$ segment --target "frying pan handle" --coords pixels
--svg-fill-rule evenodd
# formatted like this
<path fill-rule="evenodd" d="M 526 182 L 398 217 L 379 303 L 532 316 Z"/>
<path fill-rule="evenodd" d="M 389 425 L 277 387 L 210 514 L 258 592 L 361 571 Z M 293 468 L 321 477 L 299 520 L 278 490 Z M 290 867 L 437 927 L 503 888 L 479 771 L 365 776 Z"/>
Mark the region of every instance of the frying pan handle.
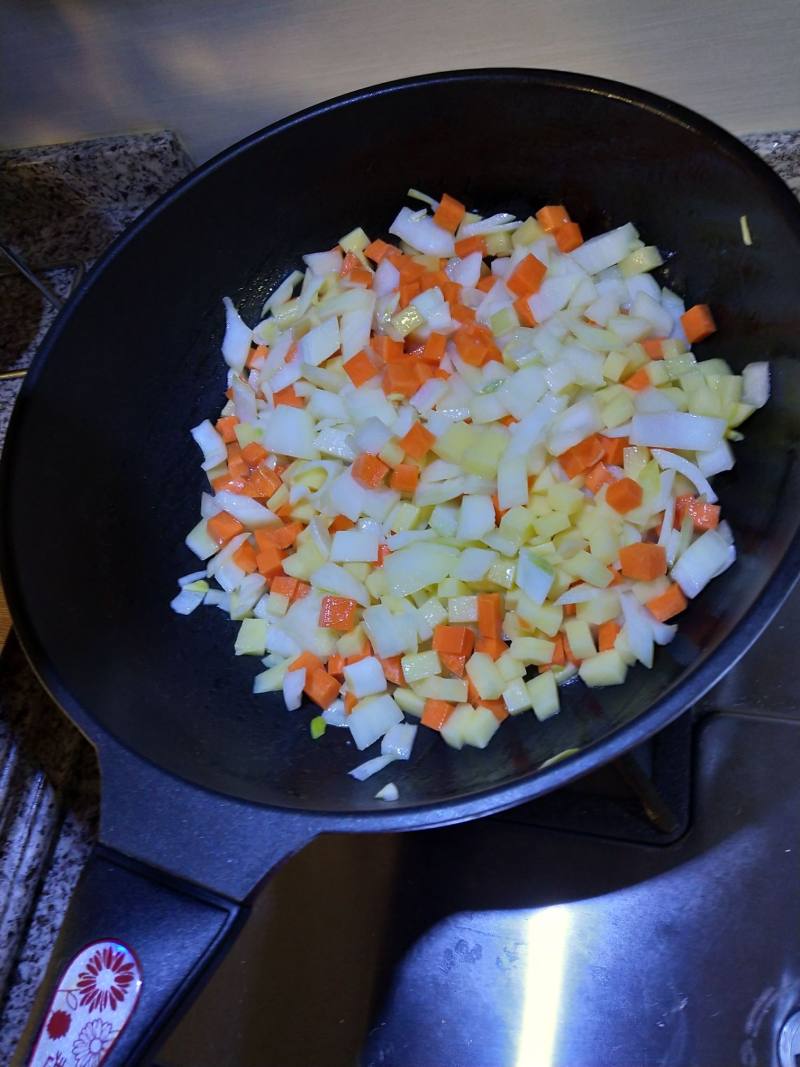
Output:
<path fill-rule="evenodd" d="M 65 1067 L 74 1063 L 110 1067 L 136 1063 L 162 1037 L 165 1026 L 180 1004 L 210 968 L 239 927 L 245 909 L 230 900 L 161 874 L 104 846 L 96 846 L 76 888 L 25 1033 L 13 1061 L 13 1067 Z"/>

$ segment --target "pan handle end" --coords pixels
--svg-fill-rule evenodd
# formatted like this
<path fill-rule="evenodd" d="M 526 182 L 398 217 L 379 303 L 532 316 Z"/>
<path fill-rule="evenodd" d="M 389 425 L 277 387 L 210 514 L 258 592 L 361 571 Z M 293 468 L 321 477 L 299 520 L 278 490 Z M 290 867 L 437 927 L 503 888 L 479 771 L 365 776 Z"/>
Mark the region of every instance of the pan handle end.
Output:
<path fill-rule="evenodd" d="M 172 878 L 160 876 L 105 846 L 96 847 L 86 866 L 74 894 L 26 1030 L 11 1067 L 54 1067 L 87 1061 L 98 1067 L 115 1067 L 138 1060 L 164 1036 L 164 1026 L 179 1004 L 198 988 L 200 980 L 238 930 L 245 910 L 233 901 Z"/>

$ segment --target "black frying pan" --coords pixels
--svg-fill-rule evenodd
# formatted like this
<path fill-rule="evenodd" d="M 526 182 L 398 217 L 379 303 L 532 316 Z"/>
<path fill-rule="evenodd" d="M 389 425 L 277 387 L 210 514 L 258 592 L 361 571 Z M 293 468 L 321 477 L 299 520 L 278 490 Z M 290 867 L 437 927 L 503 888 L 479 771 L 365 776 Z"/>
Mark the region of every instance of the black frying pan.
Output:
<path fill-rule="evenodd" d="M 231 934 L 245 902 L 271 867 L 322 831 L 418 829 L 487 814 L 555 788 L 640 742 L 697 700 L 745 651 L 772 616 L 794 582 L 800 558 L 797 445 L 800 432 L 800 209 L 788 190 L 763 163 L 723 130 L 675 104 L 628 87 L 573 74 L 494 69 L 413 78 L 325 103 L 252 136 L 203 167 L 155 206 L 113 246 L 51 329 L 17 402 L 3 462 L 2 573 L 16 625 L 29 656 L 52 695 L 97 747 L 104 782 L 100 840 L 71 905 L 36 1011 L 41 1019 L 57 976 L 83 943 L 109 937 L 133 949 L 144 977 L 137 1009 L 106 1062 L 138 1058 Z M 723 356 L 739 371 L 750 360 L 770 359 L 774 386 L 770 405 L 749 421 L 735 471 L 718 479 L 723 508 L 736 533 L 739 561 L 688 609 L 675 643 L 659 651 L 653 671 L 637 668 L 623 687 L 589 692 L 578 683 L 563 690 L 561 715 L 541 725 L 530 714 L 509 720 L 486 751 L 453 752 L 422 729 L 412 763 L 395 772 L 401 800 L 389 807 L 344 773 L 360 758 L 339 731 L 311 744 L 305 713 L 286 713 L 280 697 L 250 696 L 253 663 L 231 656 L 234 628 L 219 612 L 201 611 L 182 619 L 168 609 L 177 576 L 194 567 L 182 539 L 195 520 L 203 478 L 189 428 L 218 410 L 223 387 L 221 295 L 230 293 L 253 321 L 265 295 L 305 251 L 325 248 L 358 223 L 374 236 L 383 233 L 409 186 L 452 194 L 487 213 L 505 207 L 523 216 L 545 202 L 565 202 L 587 235 L 632 219 L 667 255 L 661 275 L 674 289 L 712 305 L 720 331 L 703 345 L 703 356 Z M 746 213 L 755 243 L 745 247 L 738 222 Z M 543 762 L 570 747 L 580 752 L 545 768 Z"/>

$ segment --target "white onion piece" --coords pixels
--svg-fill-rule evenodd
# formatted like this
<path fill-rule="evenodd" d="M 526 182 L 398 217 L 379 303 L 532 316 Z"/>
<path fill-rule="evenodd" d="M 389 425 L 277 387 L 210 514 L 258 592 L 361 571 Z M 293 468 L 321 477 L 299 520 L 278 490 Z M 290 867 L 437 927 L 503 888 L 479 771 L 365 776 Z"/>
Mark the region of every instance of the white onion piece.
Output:
<path fill-rule="evenodd" d="M 361 606 L 368 607 L 370 603 L 370 597 L 365 585 L 342 567 L 334 563 L 330 562 L 323 565 L 311 574 L 311 585 L 325 592 L 355 600 Z"/>
<path fill-rule="evenodd" d="M 614 428 L 607 428 L 602 431 L 604 436 L 611 438 L 629 437 L 632 430 L 632 423 L 628 423 Z"/>
<path fill-rule="evenodd" d="M 303 261 L 313 274 L 321 276 L 325 276 L 332 273 L 339 274 L 343 263 L 343 258 L 341 250 L 338 247 L 330 251 L 306 254 L 302 257 Z"/>
<path fill-rule="evenodd" d="M 490 234 L 500 232 L 506 232 L 518 228 L 519 223 L 512 214 L 501 212 L 475 222 L 462 225 L 459 231 L 459 239 Z"/>
<path fill-rule="evenodd" d="M 400 283 L 400 276 L 399 271 L 391 262 L 388 258 L 384 257 L 378 265 L 373 278 L 373 292 L 378 296 L 384 296 L 397 290 Z"/>
<path fill-rule="evenodd" d="M 243 321 L 239 315 L 230 298 L 226 296 L 223 300 L 226 316 L 226 326 L 222 344 L 222 354 L 225 361 L 235 372 L 239 373 L 243 370 L 250 348 L 253 332 Z"/>
<path fill-rule="evenodd" d="M 326 708 L 322 711 L 322 717 L 327 725 L 337 727 L 347 727 L 349 717 L 345 709 L 343 700 L 337 698 Z"/>
<path fill-rule="evenodd" d="M 273 292 L 262 307 L 262 315 L 266 316 L 269 311 L 273 308 L 278 307 L 287 302 L 292 296 L 293 291 L 297 284 L 303 280 L 303 276 L 302 272 L 295 270 L 286 277 Z M 258 333 L 259 327 L 253 332 Z M 261 322 L 259 326 L 265 325 Z"/>
<path fill-rule="evenodd" d="M 338 320 L 334 317 L 313 328 L 300 339 L 299 346 L 299 354 L 301 362 L 315 366 L 319 366 L 339 349 L 341 344 L 341 339 Z"/>
<path fill-rule="evenodd" d="M 630 440 L 632 445 L 645 445 L 650 447 L 671 448 L 687 451 L 708 451 L 716 447 L 722 439 L 726 426 L 724 419 L 678 412 L 671 412 L 646 415 L 635 415 L 631 421 L 631 429 Z"/>
<path fill-rule="evenodd" d="M 548 448 L 553 455 L 558 456 L 590 435 L 600 430 L 602 425 L 597 404 L 593 397 L 588 396 L 574 403 L 554 419 L 548 433 Z"/>
<path fill-rule="evenodd" d="M 653 633 L 647 611 L 631 593 L 621 593 L 620 598 L 628 641 L 632 652 L 644 666 L 651 668 L 653 664 L 654 646 Z"/>
<path fill-rule="evenodd" d="M 355 528 L 350 530 L 341 530 L 334 533 L 330 556 L 332 562 L 377 562 L 380 539 L 380 534 L 370 529 Z"/>
<path fill-rule="evenodd" d="M 341 328 L 340 332 L 342 357 L 346 361 L 369 345 L 374 306 L 374 299 L 370 306 L 345 312 L 341 318 Z"/>
<path fill-rule="evenodd" d="M 606 590 L 583 584 L 569 589 L 554 602 L 558 605 L 564 605 L 584 603 L 595 599 Z"/>
<path fill-rule="evenodd" d="M 440 227 L 424 212 L 413 212 L 409 207 L 402 207 L 389 229 L 389 233 L 399 237 L 421 253 L 450 258 L 454 251 L 454 240 L 452 234 Z"/>
<path fill-rule="evenodd" d="M 396 802 L 399 798 L 399 792 L 395 782 L 389 782 L 378 791 L 375 795 L 375 799 L 379 799 L 388 802 Z"/>
<path fill-rule="evenodd" d="M 445 268 L 446 273 L 450 279 L 460 285 L 472 288 L 476 286 L 480 279 L 482 259 L 480 251 L 476 251 L 461 259 L 451 260 Z"/>
<path fill-rule="evenodd" d="M 669 560 L 669 546 L 672 533 L 677 532 L 673 530 L 675 510 L 675 499 L 671 495 L 667 500 L 664 509 L 664 513 L 661 528 L 657 544 L 667 550 L 668 562 L 675 562 Z"/>
<path fill-rule="evenodd" d="M 411 754 L 418 727 L 412 724 L 403 722 L 394 726 L 384 735 L 381 745 L 382 755 L 397 759 L 408 760 Z"/>
<path fill-rule="evenodd" d="M 306 669 L 302 668 L 294 671 L 287 671 L 284 677 L 283 686 L 283 698 L 287 709 L 291 711 L 299 708 L 302 704 L 303 692 L 306 681 Z"/>
<path fill-rule="evenodd" d="M 378 417 L 369 417 L 358 429 L 355 435 L 355 443 L 360 451 L 377 455 L 390 439 L 393 433 Z"/>
<path fill-rule="evenodd" d="M 232 515 L 246 526 L 252 529 L 258 529 L 276 525 L 280 525 L 280 519 L 269 509 L 251 497 L 224 490 L 216 494 L 216 500 L 221 509 Z"/>
<path fill-rule="evenodd" d="M 203 452 L 204 461 L 201 468 L 206 471 L 210 470 L 227 460 L 227 449 L 223 439 L 210 421 L 206 419 L 190 431 L 193 438 Z"/>
<path fill-rule="evenodd" d="M 674 566 L 671 573 L 674 580 L 679 584 L 685 595 L 691 598 L 697 596 L 708 583 L 724 571 L 735 561 L 736 555 L 735 547 L 715 530 L 708 530 L 689 546 Z"/>
<path fill-rule="evenodd" d="M 722 440 L 716 448 L 706 452 L 698 452 L 696 457 L 697 465 L 704 476 L 709 478 L 719 473 L 732 469 L 735 461 L 732 450 L 727 441 Z"/>
<path fill-rule="evenodd" d="M 353 740 L 359 750 L 363 750 L 378 740 L 396 724 L 403 721 L 403 713 L 390 695 L 384 694 L 363 700 L 355 706 L 349 715 L 349 726 Z"/>
<path fill-rule="evenodd" d="M 262 443 L 265 448 L 278 454 L 304 459 L 316 459 L 317 451 L 314 441 L 315 433 L 314 420 L 309 412 L 305 409 L 291 407 L 287 405 L 281 405 L 271 411 L 262 413 L 259 420 L 263 431 Z"/>
<path fill-rule="evenodd" d="M 426 414 L 431 411 L 442 398 L 447 390 L 447 382 L 441 379 L 431 378 L 423 384 L 411 398 L 410 403 L 420 414 Z"/>
<path fill-rule="evenodd" d="M 652 455 L 662 469 L 672 469 L 681 474 L 694 484 L 700 494 L 704 494 L 709 503 L 715 503 L 718 498 L 710 484 L 695 464 L 673 453 L 659 449 L 652 449 Z"/>
<path fill-rule="evenodd" d="M 759 362 L 746 365 L 742 373 L 743 385 L 742 402 L 757 408 L 763 407 L 768 401 L 770 394 L 770 377 L 769 364 L 765 362 Z"/>
<path fill-rule="evenodd" d="M 382 770 L 397 758 L 391 754 L 383 754 L 368 760 L 349 771 L 348 774 L 360 781 L 364 781 Z"/>
<path fill-rule="evenodd" d="M 255 424 L 257 419 L 256 395 L 252 388 L 236 374 L 232 376 L 231 386 L 236 415 L 240 423 Z"/>
<path fill-rule="evenodd" d="M 589 274 L 595 274 L 618 263 L 630 252 L 633 241 L 639 236 L 632 224 L 628 223 L 623 226 L 587 240 L 570 254 L 573 260 Z"/>
<path fill-rule="evenodd" d="M 647 320 L 652 325 L 654 336 L 667 338 L 673 327 L 673 321 L 671 315 L 662 308 L 660 301 L 649 293 L 642 290 L 637 293 L 631 304 L 631 315 Z M 657 284 L 650 278 L 653 283 L 657 289 Z M 639 277 L 650 277 L 645 275 Z"/>
<path fill-rule="evenodd" d="M 188 615 L 203 603 L 205 597 L 208 591 L 207 588 L 202 590 L 194 590 L 187 588 L 183 588 L 170 603 L 171 609 L 178 614 L 183 615 Z M 202 572 L 204 578 L 206 573 Z"/>

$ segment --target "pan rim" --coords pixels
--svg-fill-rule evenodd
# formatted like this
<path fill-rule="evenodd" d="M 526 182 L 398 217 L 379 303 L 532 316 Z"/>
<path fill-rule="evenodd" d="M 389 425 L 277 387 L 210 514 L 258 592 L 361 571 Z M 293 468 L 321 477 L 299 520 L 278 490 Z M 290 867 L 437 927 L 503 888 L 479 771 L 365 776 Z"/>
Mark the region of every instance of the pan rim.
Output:
<path fill-rule="evenodd" d="M 100 752 L 108 738 L 167 777 L 214 795 L 253 804 L 262 809 L 305 816 L 317 821 L 321 830 L 352 829 L 378 831 L 444 825 L 503 810 L 559 787 L 646 740 L 692 706 L 735 665 L 766 627 L 794 587 L 800 568 L 800 531 L 795 535 L 762 592 L 732 632 L 682 682 L 633 719 L 565 759 L 508 782 L 444 800 L 432 800 L 380 809 L 321 810 L 244 800 L 241 793 L 215 790 L 168 770 L 109 732 L 68 693 L 49 654 L 38 639 L 34 620 L 28 616 L 14 567 L 8 510 L 4 507 L 0 539 L 0 570 L 15 629 L 29 662 L 48 693 Z M 215 155 L 161 197 L 112 242 L 52 326 L 41 345 L 21 389 L 11 418 L 0 468 L 0 500 L 10 499 L 10 473 L 19 429 L 25 417 L 25 401 L 35 387 L 49 355 L 90 287 L 139 233 L 189 189 L 250 148 L 312 118 L 372 98 L 439 83 L 525 81 L 552 88 L 604 96 L 648 112 L 665 121 L 682 126 L 747 168 L 759 181 L 768 197 L 800 237 L 800 204 L 773 170 L 732 134 L 710 120 L 663 96 L 619 82 L 573 72 L 519 67 L 500 67 L 437 72 L 407 77 L 358 89 L 313 105 L 258 130 Z"/>

